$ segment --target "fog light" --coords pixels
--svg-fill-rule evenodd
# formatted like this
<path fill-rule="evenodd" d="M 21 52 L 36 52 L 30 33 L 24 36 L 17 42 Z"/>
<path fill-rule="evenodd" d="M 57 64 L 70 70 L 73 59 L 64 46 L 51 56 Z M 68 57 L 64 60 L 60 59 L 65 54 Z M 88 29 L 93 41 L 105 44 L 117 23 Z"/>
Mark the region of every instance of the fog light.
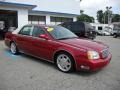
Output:
<path fill-rule="evenodd" d="M 89 70 L 91 68 L 88 66 L 83 66 L 82 64 L 81 69 L 84 69 Z"/>

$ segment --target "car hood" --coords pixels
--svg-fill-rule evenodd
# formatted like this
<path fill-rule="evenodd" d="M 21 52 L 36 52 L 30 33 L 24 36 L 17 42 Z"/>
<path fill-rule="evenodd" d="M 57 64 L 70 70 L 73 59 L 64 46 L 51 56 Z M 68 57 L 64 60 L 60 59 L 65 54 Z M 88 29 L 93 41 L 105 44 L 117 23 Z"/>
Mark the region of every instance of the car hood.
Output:
<path fill-rule="evenodd" d="M 107 48 L 108 46 L 100 42 L 90 40 L 84 39 L 78 39 L 74 38 L 76 39 L 70 39 L 60 40 L 60 42 L 61 42 L 68 45 L 73 46 L 77 48 L 79 48 L 82 49 L 80 48 L 87 50 L 94 50 L 99 52 Z"/>

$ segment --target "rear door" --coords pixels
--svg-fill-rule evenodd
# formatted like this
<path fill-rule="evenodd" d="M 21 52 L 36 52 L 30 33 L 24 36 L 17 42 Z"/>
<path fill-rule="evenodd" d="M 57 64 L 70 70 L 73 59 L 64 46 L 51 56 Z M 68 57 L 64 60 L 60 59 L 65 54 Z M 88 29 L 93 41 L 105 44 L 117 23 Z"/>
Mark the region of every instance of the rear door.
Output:
<path fill-rule="evenodd" d="M 31 37 L 32 33 L 31 35 L 33 28 L 33 26 L 24 26 L 20 31 L 16 37 L 16 43 L 20 51 L 21 49 L 22 52 L 29 53 L 31 50 L 31 46 L 30 48 L 31 44 L 30 46 L 31 42 L 30 44 Z"/>

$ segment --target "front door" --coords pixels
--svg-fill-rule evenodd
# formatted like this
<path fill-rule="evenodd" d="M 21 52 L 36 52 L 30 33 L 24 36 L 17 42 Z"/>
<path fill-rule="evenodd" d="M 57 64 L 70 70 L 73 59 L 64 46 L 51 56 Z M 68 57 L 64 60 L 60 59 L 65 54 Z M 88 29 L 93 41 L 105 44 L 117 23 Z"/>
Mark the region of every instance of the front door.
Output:
<path fill-rule="evenodd" d="M 52 55 L 51 51 L 52 52 L 53 51 L 52 46 L 53 48 L 51 41 L 52 40 L 46 40 L 42 38 L 39 37 L 39 35 L 43 34 L 47 34 L 41 27 L 37 26 L 35 26 L 33 30 L 32 36 L 33 36 L 31 40 L 32 48 L 33 49 L 32 54 L 34 54 L 34 55 L 44 59 L 50 60 L 50 58 Z"/>

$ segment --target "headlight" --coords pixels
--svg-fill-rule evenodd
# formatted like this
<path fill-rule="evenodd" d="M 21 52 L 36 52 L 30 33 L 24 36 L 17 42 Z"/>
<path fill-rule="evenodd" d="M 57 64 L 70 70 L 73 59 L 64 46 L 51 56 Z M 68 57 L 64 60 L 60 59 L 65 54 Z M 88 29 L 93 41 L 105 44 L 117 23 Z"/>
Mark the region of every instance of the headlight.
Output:
<path fill-rule="evenodd" d="M 98 52 L 94 51 L 89 51 L 87 52 L 88 58 L 89 60 L 94 59 L 99 59 L 100 57 Z"/>

